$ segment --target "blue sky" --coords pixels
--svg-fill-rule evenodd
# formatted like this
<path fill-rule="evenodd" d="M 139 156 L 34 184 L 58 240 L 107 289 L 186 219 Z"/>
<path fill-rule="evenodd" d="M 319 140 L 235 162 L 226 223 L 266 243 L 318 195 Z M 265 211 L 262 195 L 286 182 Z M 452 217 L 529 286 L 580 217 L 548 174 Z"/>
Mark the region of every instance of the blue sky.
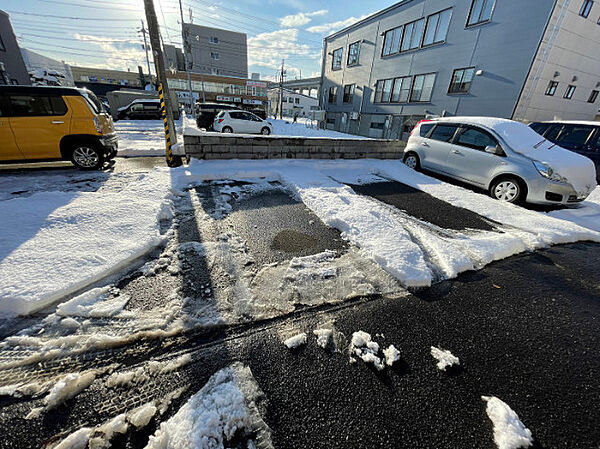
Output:
<path fill-rule="evenodd" d="M 396 2 L 376 0 L 369 1 L 351 0 L 326 2 L 314 0 L 239 0 L 235 2 L 211 0 L 183 0 L 185 21 L 189 20 L 191 7 L 194 23 L 244 32 L 248 35 L 249 53 L 249 72 L 260 72 L 263 79 L 273 79 L 282 59 L 286 58 L 287 78 L 315 76 L 320 73 L 320 58 L 323 37 L 371 13 L 386 7 Z M 2 0 L 2 8 L 10 14 L 14 29 L 21 46 L 70 64 L 136 70 L 138 65 L 146 66 L 141 34 L 138 31 L 141 25 L 140 19 L 145 19 L 142 0 Z M 179 9 L 178 0 L 154 0 L 164 42 L 180 46 Z M 49 17 L 64 16 L 69 18 Z"/>

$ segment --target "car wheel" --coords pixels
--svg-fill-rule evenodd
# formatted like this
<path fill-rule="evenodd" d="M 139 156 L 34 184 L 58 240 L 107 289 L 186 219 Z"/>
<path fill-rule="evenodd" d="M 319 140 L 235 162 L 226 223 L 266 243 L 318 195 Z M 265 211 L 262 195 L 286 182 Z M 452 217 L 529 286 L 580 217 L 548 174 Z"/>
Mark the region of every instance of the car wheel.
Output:
<path fill-rule="evenodd" d="M 105 159 L 103 154 L 91 144 L 82 144 L 76 146 L 72 153 L 71 158 L 74 165 L 80 169 L 85 170 L 96 170 L 102 167 L 104 164 Z"/>
<path fill-rule="evenodd" d="M 222 133 L 233 133 L 233 129 L 231 127 L 227 126 L 222 128 Z"/>
<path fill-rule="evenodd" d="M 264 127 L 263 129 L 262 127 L 261 134 L 264 135 L 270 135 L 271 133 L 270 129 L 268 127 Z"/>
<path fill-rule="evenodd" d="M 118 150 L 115 148 L 110 151 L 106 157 L 106 160 L 111 160 L 115 158 L 117 156 Z"/>
<path fill-rule="evenodd" d="M 520 203 L 524 198 L 525 190 L 522 185 L 522 182 L 515 178 L 502 178 L 493 182 L 490 188 L 490 195 L 491 197 L 500 201 L 516 204 Z"/>
<path fill-rule="evenodd" d="M 420 168 L 420 161 L 418 156 L 416 153 L 410 152 L 405 155 L 403 161 L 406 166 L 414 170 L 419 170 Z"/>

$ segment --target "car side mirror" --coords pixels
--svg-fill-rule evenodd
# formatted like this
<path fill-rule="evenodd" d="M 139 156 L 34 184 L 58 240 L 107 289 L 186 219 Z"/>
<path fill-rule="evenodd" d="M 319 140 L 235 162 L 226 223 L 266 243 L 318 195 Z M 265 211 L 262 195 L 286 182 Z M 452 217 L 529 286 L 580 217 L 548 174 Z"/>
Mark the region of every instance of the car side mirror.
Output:
<path fill-rule="evenodd" d="M 499 145 L 495 145 L 495 146 L 490 145 L 485 148 L 485 152 L 488 153 L 495 155 L 502 156 L 504 155 L 504 153 L 502 149 Z"/>

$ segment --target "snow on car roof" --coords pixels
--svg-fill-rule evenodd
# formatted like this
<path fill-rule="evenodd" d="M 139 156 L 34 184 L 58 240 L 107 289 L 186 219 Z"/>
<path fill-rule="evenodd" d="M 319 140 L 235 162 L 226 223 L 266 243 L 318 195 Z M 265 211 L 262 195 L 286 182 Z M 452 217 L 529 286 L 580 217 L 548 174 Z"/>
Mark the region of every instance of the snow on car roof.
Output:
<path fill-rule="evenodd" d="M 566 124 L 584 125 L 595 126 L 600 127 L 600 121 L 594 121 L 574 120 L 551 120 L 553 121 L 548 121 L 534 122 L 537 123 L 547 123 Z"/>

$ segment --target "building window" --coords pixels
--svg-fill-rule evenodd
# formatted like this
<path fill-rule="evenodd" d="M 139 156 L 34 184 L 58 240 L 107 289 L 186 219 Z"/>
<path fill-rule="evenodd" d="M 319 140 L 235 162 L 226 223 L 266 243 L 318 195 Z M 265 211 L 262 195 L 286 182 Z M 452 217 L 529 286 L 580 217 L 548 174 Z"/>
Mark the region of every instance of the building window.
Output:
<path fill-rule="evenodd" d="M 425 19 L 423 18 L 405 25 L 404 30 L 401 47 L 401 51 L 406 51 L 418 48 L 420 46 L 422 38 L 425 23 Z"/>
<path fill-rule="evenodd" d="M 403 30 L 403 26 L 389 30 L 384 33 L 384 43 L 382 52 L 382 56 L 386 56 L 400 52 L 400 42 L 402 35 Z"/>
<path fill-rule="evenodd" d="M 470 11 L 467 23 L 467 26 L 472 26 L 480 24 L 490 22 L 495 2 L 495 0 L 473 0 L 472 2 Z"/>
<path fill-rule="evenodd" d="M 6 49 L 2 39 L 0 35 L 0 51 L 6 51 Z"/>
<path fill-rule="evenodd" d="M 331 125 L 335 125 L 335 118 L 327 118 L 326 121 L 326 123 Z"/>
<path fill-rule="evenodd" d="M 359 60 L 360 48 L 360 41 L 350 44 L 348 52 L 348 58 L 347 65 L 350 66 L 358 64 Z"/>
<path fill-rule="evenodd" d="M 574 93 L 576 89 L 576 86 L 572 85 L 569 85 L 564 95 L 564 98 L 567 99 L 572 99 Z"/>
<path fill-rule="evenodd" d="M 210 39 L 210 43 L 214 44 L 218 44 L 219 42 L 219 38 L 215 36 L 211 36 Z"/>
<path fill-rule="evenodd" d="M 220 57 L 219 53 L 215 52 L 211 52 L 211 58 L 214 60 L 219 60 L 220 58 Z"/>
<path fill-rule="evenodd" d="M 333 51 L 332 58 L 332 69 L 335 70 L 341 69 L 342 63 L 343 50 L 344 49 L 340 48 L 338 49 Z"/>
<path fill-rule="evenodd" d="M 414 77 L 410 100 L 412 102 L 429 102 L 431 99 L 434 84 L 436 75 L 435 73 L 430 74 L 418 75 Z"/>
<path fill-rule="evenodd" d="M 355 88 L 355 84 L 344 85 L 343 99 L 343 103 L 352 103 L 353 101 L 354 92 Z"/>
<path fill-rule="evenodd" d="M 329 89 L 329 95 L 328 102 L 331 103 L 337 103 L 337 86 L 331 86 Z"/>
<path fill-rule="evenodd" d="M 299 104 L 300 103 L 300 99 L 299 98 L 295 98 L 295 104 Z"/>
<path fill-rule="evenodd" d="M 598 97 L 599 91 L 597 90 L 592 90 L 592 91 L 588 100 L 588 103 L 595 103 Z"/>
<path fill-rule="evenodd" d="M 371 122 L 370 124 L 370 128 L 373 129 L 383 130 L 384 128 L 384 123 L 382 122 Z"/>
<path fill-rule="evenodd" d="M 475 71 L 475 67 L 469 67 L 471 68 L 456 69 L 453 73 L 449 88 L 448 93 L 453 94 L 465 94 L 469 92 L 471 86 Z"/>
<path fill-rule="evenodd" d="M 448 9 L 429 16 L 427 19 L 426 29 L 423 41 L 423 46 L 444 42 L 446 38 L 452 12 L 452 9 Z"/>
<path fill-rule="evenodd" d="M 401 77 L 394 80 L 391 99 L 391 102 L 396 103 L 404 103 L 408 102 L 410 93 L 411 85 L 411 76 Z"/>
<path fill-rule="evenodd" d="M 550 96 L 554 96 L 554 95 L 559 84 L 558 82 L 554 81 L 550 81 L 546 90 L 545 95 Z"/>
<path fill-rule="evenodd" d="M 579 15 L 585 18 L 588 18 L 594 3 L 593 0 L 584 0 L 583 4 L 580 10 Z"/>

